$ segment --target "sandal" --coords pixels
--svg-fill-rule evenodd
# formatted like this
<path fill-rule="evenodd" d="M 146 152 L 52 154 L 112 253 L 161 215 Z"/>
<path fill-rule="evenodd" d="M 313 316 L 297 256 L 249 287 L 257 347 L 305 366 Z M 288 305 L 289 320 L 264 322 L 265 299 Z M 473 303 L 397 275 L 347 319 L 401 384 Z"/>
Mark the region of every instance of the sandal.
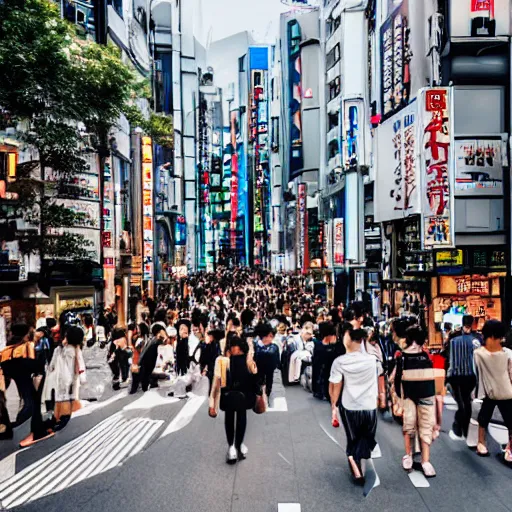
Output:
<path fill-rule="evenodd" d="M 481 457 L 489 457 L 490 455 L 489 451 L 488 450 L 482 443 L 478 443 L 476 450 L 476 454 Z"/>
<path fill-rule="evenodd" d="M 434 468 L 430 462 L 424 462 L 420 465 L 422 465 L 423 472 L 426 478 L 432 478 L 436 477 L 436 472 Z"/>
<path fill-rule="evenodd" d="M 402 466 L 404 470 L 408 471 L 412 470 L 413 466 L 413 459 L 412 455 L 410 455 L 406 454 L 402 459 Z"/>

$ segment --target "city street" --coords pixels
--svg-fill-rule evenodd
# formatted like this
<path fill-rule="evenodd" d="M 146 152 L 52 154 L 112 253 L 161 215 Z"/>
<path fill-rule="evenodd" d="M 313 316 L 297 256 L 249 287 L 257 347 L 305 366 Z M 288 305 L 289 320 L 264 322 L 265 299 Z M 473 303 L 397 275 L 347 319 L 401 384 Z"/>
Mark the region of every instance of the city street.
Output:
<path fill-rule="evenodd" d="M 283 388 L 278 382 L 273 408 L 262 416 L 249 415 L 246 443 L 250 451 L 247 459 L 231 467 L 224 462 L 226 448 L 222 414 L 215 420 L 208 417 L 205 397 L 192 396 L 183 401 L 168 397 L 165 388 L 129 397 L 124 389 L 101 402 L 91 404 L 75 415 L 67 428 L 52 439 L 26 450 L 16 450 L 17 441 L 26 433 L 26 426 L 16 432 L 14 441 L 1 443 L 0 494 L 3 510 L 88 511 L 104 510 L 124 512 L 147 510 L 234 512 L 296 512 L 354 510 L 474 511 L 491 510 L 498 512 L 512 510 L 510 498 L 510 469 L 497 457 L 501 449 L 495 439 L 489 442 L 492 457 L 480 459 L 461 442 L 452 441 L 447 435 L 453 414 L 453 404 L 446 407 L 442 436 L 434 444 L 432 458 L 438 477 L 427 481 L 421 472 L 406 473 L 400 468 L 403 446 L 400 426 L 381 420 L 377 429 L 381 457 L 377 452 L 368 470 L 369 477 L 365 487 L 357 487 L 351 482 L 343 448 L 345 444 L 343 429 L 334 429 L 330 424 L 329 405 L 313 398 L 300 387 Z"/>

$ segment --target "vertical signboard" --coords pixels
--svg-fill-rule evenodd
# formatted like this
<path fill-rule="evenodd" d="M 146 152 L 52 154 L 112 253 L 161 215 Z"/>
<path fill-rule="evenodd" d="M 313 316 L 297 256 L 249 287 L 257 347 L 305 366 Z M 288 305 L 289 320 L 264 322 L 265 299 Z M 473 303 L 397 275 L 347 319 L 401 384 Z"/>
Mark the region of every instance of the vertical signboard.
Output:
<path fill-rule="evenodd" d="M 412 214 L 420 214 L 419 195 L 419 164 L 417 160 L 417 132 L 418 128 L 417 113 L 417 101 L 415 100 L 401 111 L 381 124 L 377 129 L 377 156 L 376 160 L 377 168 L 375 181 L 376 185 L 375 190 L 375 220 L 380 222 L 404 218 Z"/>
<path fill-rule="evenodd" d="M 307 214 L 307 184 L 302 183 L 298 185 L 297 210 L 297 232 L 298 236 L 297 253 L 297 269 L 305 273 L 308 267 L 308 258 L 309 260 L 308 251 Z"/>
<path fill-rule="evenodd" d="M 236 229 L 238 210 L 238 163 L 237 140 L 237 111 L 232 111 L 230 114 L 230 135 L 232 155 L 231 160 L 231 177 L 230 198 L 231 202 L 230 225 L 230 246 L 233 251 L 236 250 Z"/>
<path fill-rule="evenodd" d="M 381 28 L 381 59 L 382 63 L 381 74 L 382 89 L 381 93 L 382 115 L 385 120 L 409 103 L 411 86 L 411 74 L 410 65 L 412 54 L 410 47 L 410 29 L 408 21 L 409 16 L 408 7 L 408 0 L 403 0 L 399 8 L 392 9 L 390 15 Z"/>
<path fill-rule="evenodd" d="M 422 180 L 421 197 L 423 218 L 422 229 L 423 246 L 428 249 L 450 247 L 454 247 L 453 226 L 453 203 L 452 154 L 451 97 L 449 88 L 431 88 L 422 90 L 420 104 L 422 122 L 421 167 Z"/>
<path fill-rule="evenodd" d="M 334 218 L 333 237 L 333 262 L 335 267 L 343 266 L 345 262 L 345 247 L 344 218 Z"/>
<path fill-rule="evenodd" d="M 153 166 L 152 141 L 150 137 L 142 137 L 142 168 L 143 204 L 143 280 L 148 282 L 148 290 L 151 296 L 153 291 L 154 262 L 153 260 L 154 246 L 154 231 L 153 227 L 154 221 L 153 188 Z"/>

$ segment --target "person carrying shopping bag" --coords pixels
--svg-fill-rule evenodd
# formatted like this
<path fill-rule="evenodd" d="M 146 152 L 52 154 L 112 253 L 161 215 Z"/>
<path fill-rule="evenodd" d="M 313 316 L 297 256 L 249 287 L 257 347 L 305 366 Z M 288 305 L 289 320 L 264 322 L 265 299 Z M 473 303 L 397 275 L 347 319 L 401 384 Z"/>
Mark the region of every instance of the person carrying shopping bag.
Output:
<path fill-rule="evenodd" d="M 81 408 L 79 393 L 80 384 L 85 382 L 85 365 L 82 353 L 84 338 L 84 331 L 78 326 L 69 326 L 61 345 L 56 348 L 49 366 L 42 396 L 43 403 L 54 402 L 53 413 L 53 418 L 49 420 L 48 425 L 52 430 L 57 431 L 63 429 L 69 421 L 72 414 Z"/>

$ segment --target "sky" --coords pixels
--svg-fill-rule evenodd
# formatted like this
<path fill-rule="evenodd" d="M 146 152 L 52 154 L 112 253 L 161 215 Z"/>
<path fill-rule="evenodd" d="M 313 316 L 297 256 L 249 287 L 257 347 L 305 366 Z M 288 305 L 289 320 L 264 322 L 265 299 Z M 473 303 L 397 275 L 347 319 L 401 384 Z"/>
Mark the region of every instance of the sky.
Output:
<path fill-rule="evenodd" d="M 214 41 L 245 30 L 253 33 L 253 38 L 258 42 L 274 42 L 279 30 L 279 16 L 281 12 L 285 12 L 290 9 L 282 4 L 280 0 L 202 0 L 203 19 L 202 20 L 204 37 L 206 40 L 211 28 L 211 40 Z"/>

